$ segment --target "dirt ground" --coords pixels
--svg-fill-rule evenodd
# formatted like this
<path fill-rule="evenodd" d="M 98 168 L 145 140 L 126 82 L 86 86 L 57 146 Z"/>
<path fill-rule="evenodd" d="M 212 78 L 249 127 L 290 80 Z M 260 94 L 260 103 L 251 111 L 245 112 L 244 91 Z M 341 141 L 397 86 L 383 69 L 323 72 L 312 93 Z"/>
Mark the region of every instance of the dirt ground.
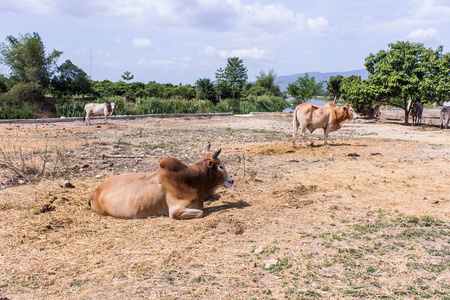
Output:
<path fill-rule="evenodd" d="M 425 109 L 422 126 L 403 126 L 403 111 L 383 110 L 380 120 L 359 120 L 348 122 L 338 131 L 330 133 L 328 146 L 323 146 L 322 130 L 308 134 L 308 148 L 293 148 L 291 140 L 292 114 L 261 114 L 245 116 L 112 120 L 107 127 L 101 119 L 94 119 L 90 128 L 79 122 L 43 124 L 0 124 L 1 149 L 0 166 L 0 299 L 340 299 L 344 298 L 433 299 L 450 299 L 450 130 L 438 129 L 438 109 Z M 190 164 L 203 158 L 206 141 L 211 141 L 213 149 L 223 148 L 221 157 L 235 182 L 233 188 L 217 190 L 218 200 L 205 203 L 205 218 L 179 222 L 163 216 L 137 220 L 123 220 L 98 215 L 87 206 L 87 195 L 111 175 L 129 172 L 154 172 L 163 157 L 172 156 Z M 29 167 L 21 180 L 12 168 Z"/>

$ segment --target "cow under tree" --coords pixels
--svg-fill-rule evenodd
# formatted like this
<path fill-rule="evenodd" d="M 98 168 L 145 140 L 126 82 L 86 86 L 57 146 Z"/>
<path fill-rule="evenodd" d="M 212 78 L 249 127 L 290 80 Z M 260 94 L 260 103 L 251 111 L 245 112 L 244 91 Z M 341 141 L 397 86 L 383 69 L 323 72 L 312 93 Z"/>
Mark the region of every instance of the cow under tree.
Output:
<path fill-rule="evenodd" d="M 212 195 L 218 187 L 224 187 L 228 188 L 233 185 L 233 181 L 227 172 L 223 163 L 218 157 L 222 149 L 220 149 L 211 154 L 208 145 L 205 157 L 197 163 L 187 165 L 175 158 L 167 157 L 160 161 L 160 167 L 155 173 L 146 173 L 124 174 L 111 177 L 90 194 L 88 202 L 89 206 L 100 215 L 107 215 L 119 218 L 131 219 L 144 218 L 157 215 L 167 215 L 175 219 L 189 219 L 203 217 L 204 202 L 208 195 Z"/>
<path fill-rule="evenodd" d="M 449 122 L 450 118 L 450 107 L 443 107 L 440 111 L 440 122 L 441 120 L 440 128 L 443 129 L 445 124 L 445 129 L 449 128 L 448 127 Z"/>
<path fill-rule="evenodd" d="M 92 116 L 99 115 L 104 115 L 105 117 L 105 123 L 108 124 L 108 118 L 113 112 L 115 108 L 115 103 L 113 102 L 106 101 L 103 103 L 89 103 L 84 106 L 85 111 L 85 115 L 83 119 L 83 123 L 84 122 L 86 121 L 86 125 L 91 125 L 90 121 L 90 117 Z"/>
<path fill-rule="evenodd" d="M 293 115 L 293 146 L 295 147 L 297 131 L 300 126 L 300 132 L 302 139 L 302 146 L 306 148 L 305 139 L 306 128 L 312 133 L 315 129 L 322 128 L 324 131 L 324 145 L 327 145 L 327 137 L 330 132 L 340 129 L 344 122 L 352 119 L 357 116 L 352 107 L 347 104 L 344 106 L 335 106 L 333 102 L 328 102 L 323 106 L 319 106 L 308 103 L 303 103 L 297 106 Z"/>
<path fill-rule="evenodd" d="M 423 104 L 419 102 L 416 102 L 410 112 L 412 120 L 412 125 L 417 125 L 421 124 L 421 120 L 423 112 Z"/>

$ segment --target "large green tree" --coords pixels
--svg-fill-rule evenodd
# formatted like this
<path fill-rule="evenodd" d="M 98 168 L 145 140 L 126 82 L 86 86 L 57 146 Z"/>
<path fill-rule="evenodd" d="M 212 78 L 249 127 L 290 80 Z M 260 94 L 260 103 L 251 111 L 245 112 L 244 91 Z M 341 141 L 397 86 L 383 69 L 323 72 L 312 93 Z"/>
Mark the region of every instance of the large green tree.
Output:
<path fill-rule="evenodd" d="M 387 94 L 381 89 L 379 87 L 372 83 L 370 78 L 362 81 L 360 76 L 352 75 L 345 78 L 341 81 L 340 87 L 340 91 L 342 96 L 357 112 L 370 118 L 374 117 L 382 105 L 387 103 Z"/>
<path fill-rule="evenodd" d="M 281 96 L 281 92 L 279 87 L 276 83 L 277 74 L 276 73 L 274 69 L 270 69 L 267 74 L 263 71 L 261 70 L 258 77 L 257 75 L 256 77 L 257 79 L 255 85 L 262 88 L 268 92 L 266 93 L 272 96 Z"/>
<path fill-rule="evenodd" d="M 294 98 L 293 105 L 295 106 L 302 103 L 310 101 L 313 97 L 319 94 L 319 92 L 323 89 L 324 81 L 316 82 L 315 78 L 314 76 L 310 77 L 308 73 L 304 73 L 306 75 L 298 77 L 296 81 L 292 83 L 288 83 L 287 88 L 287 92 Z"/>
<path fill-rule="evenodd" d="M 121 76 L 121 78 L 127 82 L 131 81 L 134 77 L 130 71 L 125 71 Z"/>
<path fill-rule="evenodd" d="M 92 92 L 92 82 L 87 74 L 80 68 L 73 64 L 70 60 L 66 60 L 62 65 L 58 67 L 57 71 L 51 82 L 52 93 L 58 96 L 64 96 L 81 95 L 83 96 Z"/>
<path fill-rule="evenodd" d="M 423 44 L 400 41 L 388 45 L 389 50 L 381 50 L 376 54 L 371 54 L 366 58 L 365 65 L 368 72 L 371 83 L 377 87 L 386 97 L 387 103 L 392 106 L 402 108 L 405 113 L 405 123 L 407 124 L 410 111 L 414 104 L 418 102 L 430 102 L 450 96 L 450 90 L 445 82 L 449 80 L 448 73 L 448 68 L 442 54 L 443 48 L 440 47 L 435 51 L 430 48 L 425 48 Z M 443 70 L 447 67 L 447 71 Z"/>
<path fill-rule="evenodd" d="M 335 76 L 331 76 L 328 81 L 327 84 L 327 89 L 334 97 L 334 104 L 337 104 L 341 95 L 341 84 L 344 78 L 342 75 L 339 75 Z"/>
<path fill-rule="evenodd" d="M 28 34 L 23 35 L 19 34 L 17 38 L 10 35 L 6 37 L 6 43 L 2 43 L 0 47 L 0 54 L 1 52 L 0 62 L 8 67 L 10 71 L 10 75 L 16 79 L 21 83 L 21 87 L 31 87 L 32 93 L 38 93 L 37 98 L 41 97 L 48 86 L 51 80 L 52 75 L 56 69 L 56 63 L 62 52 L 54 50 L 48 55 L 46 55 L 44 45 L 41 38 L 38 33 Z M 26 91 L 24 94 L 28 94 Z"/>
<path fill-rule="evenodd" d="M 229 96 L 231 97 L 231 88 L 225 77 L 225 71 L 223 68 L 219 68 L 215 74 L 216 79 L 214 83 L 217 102 L 221 101 Z"/>
<path fill-rule="evenodd" d="M 216 99 L 214 91 L 214 85 L 212 81 L 208 78 L 204 78 L 202 79 L 198 79 L 195 83 L 196 93 L 196 97 L 197 99 L 208 100 L 216 104 Z"/>
<path fill-rule="evenodd" d="M 231 57 L 227 59 L 227 65 L 224 70 L 223 75 L 225 79 L 231 88 L 232 94 L 234 100 L 241 90 L 244 84 L 248 80 L 247 69 L 243 64 L 243 60 L 237 57 Z"/>

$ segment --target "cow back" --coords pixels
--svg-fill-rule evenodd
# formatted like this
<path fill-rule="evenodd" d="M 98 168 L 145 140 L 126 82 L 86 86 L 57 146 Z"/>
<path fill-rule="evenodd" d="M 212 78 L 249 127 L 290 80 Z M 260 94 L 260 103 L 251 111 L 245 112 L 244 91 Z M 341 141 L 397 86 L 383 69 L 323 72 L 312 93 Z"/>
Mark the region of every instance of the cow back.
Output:
<path fill-rule="evenodd" d="M 170 157 L 166 157 L 160 161 L 160 168 L 163 169 L 164 169 L 170 172 L 178 172 L 186 169 L 188 166 L 179 160 L 175 158 Z"/>

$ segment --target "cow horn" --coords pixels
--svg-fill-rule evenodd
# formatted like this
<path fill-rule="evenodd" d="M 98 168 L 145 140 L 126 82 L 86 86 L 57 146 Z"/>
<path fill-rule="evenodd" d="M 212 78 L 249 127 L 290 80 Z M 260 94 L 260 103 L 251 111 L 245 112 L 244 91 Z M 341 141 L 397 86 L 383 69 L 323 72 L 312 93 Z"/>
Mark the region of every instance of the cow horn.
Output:
<path fill-rule="evenodd" d="M 217 150 L 212 154 L 212 159 L 217 159 L 217 157 L 218 157 L 220 153 L 222 148 L 221 148 Z"/>
<path fill-rule="evenodd" d="M 211 144 L 209 140 L 206 145 L 206 153 L 209 153 L 210 151 Z"/>

